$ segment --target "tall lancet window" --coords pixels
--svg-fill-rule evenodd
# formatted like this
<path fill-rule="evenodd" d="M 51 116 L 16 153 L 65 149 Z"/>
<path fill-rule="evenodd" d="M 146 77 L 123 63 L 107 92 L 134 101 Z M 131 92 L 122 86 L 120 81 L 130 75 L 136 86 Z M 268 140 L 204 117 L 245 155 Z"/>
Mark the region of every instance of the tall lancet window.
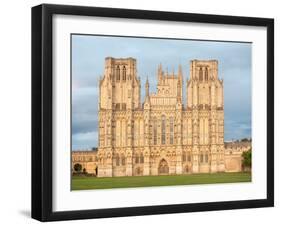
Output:
<path fill-rule="evenodd" d="M 125 155 L 123 153 L 121 156 L 121 165 L 125 165 Z"/>
<path fill-rule="evenodd" d="M 163 114 L 161 121 L 161 144 L 165 144 L 166 142 L 166 138 L 165 140 L 166 136 L 166 124 L 165 120 L 166 120 L 164 115 Z"/>
<path fill-rule="evenodd" d="M 144 163 L 144 158 L 143 153 L 141 153 L 140 158 L 140 163 Z"/>
<path fill-rule="evenodd" d="M 115 160 L 116 158 L 116 166 L 119 166 L 120 162 L 119 164 L 120 160 L 119 159 L 119 154 L 117 152 L 116 156 Z"/>
<path fill-rule="evenodd" d="M 157 145 L 157 121 L 156 116 L 153 121 L 153 144 L 156 145 Z"/>
<path fill-rule="evenodd" d="M 174 121 L 172 117 L 170 117 L 170 144 L 173 144 L 174 142 Z"/>
<path fill-rule="evenodd" d="M 127 67 L 123 66 L 122 77 L 123 80 L 126 80 L 126 68 Z"/>
<path fill-rule="evenodd" d="M 205 81 L 208 81 L 208 68 L 206 66 L 205 71 Z"/>
<path fill-rule="evenodd" d="M 203 79 L 203 72 L 202 67 L 200 67 L 199 72 L 199 81 L 202 81 Z"/>
<path fill-rule="evenodd" d="M 120 79 L 120 70 L 119 66 L 117 66 L 116 71 L 116 80 L 119 81 Z"/>

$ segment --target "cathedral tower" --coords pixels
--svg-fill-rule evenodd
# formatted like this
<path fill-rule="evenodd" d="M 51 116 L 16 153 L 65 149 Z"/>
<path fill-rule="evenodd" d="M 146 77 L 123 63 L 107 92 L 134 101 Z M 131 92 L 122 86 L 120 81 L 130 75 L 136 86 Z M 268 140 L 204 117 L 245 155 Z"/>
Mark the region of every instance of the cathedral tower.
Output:
<path fill-rule="evenodd" d="M 133 128 L 133 110 L 141 108 L 140 97 L 140 81 L 137 77 L 136 60 L 132 58 L 117 58 L 107 57 L 105 60 L 105 64 L 104 75 L 100 81 L 99 88 L 100 89 L 99 102 L 99 153 L 105 157 L 99 168 L 99 176 L 114 176 L 113 165 L 113 160 L 116 154 L 114 151 L 115 146 L 127 148 L 121 155 L 122 162 L 126 162 L 125 175 L 132 175 L 132 165 L 130 156 L 132 156 Z M 119 113 L 123 114 L 121 118 Z"/>
<path fill-rule="evenodd" d="M 192 130 L 193 152 L 193 172 L 202 172 L 206 171 L 213 172 L 224 171 L 223 156 L 224 129 L 223 127 L 224 123 L 223 104 L 223 81 L 218 78 L 218 62 L 215 60 L 202 61 L 194 60 L 190 62 L 190 77 L 187 83 L 187 109 L 192 110 Z"/>
<path fill-rule="evenodd" d="M 111 57 L 107 57 L 105 61 L 105 70 L 104 75 L 100 82 L 100 108 L 103 109 L 124 110 L 129 109 L 136 109 L 140 107 L 140 82 L 137 77 L 136 60 L 133 58 L 120 58 L 116 59 Z"/>

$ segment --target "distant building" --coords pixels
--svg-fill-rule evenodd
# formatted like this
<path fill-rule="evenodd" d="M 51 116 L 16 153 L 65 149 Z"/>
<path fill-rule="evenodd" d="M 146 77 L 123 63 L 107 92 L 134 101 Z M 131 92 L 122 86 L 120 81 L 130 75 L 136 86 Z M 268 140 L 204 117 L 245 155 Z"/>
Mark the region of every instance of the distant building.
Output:
<path fill-rule="evenodd" d="M 193 60 L 190 64 L 190 77 L 187 81 L 187 102 L 185 108 L 183 102 L 183 76 L 181 66 L 179 66 L 177 74 L 164 72 L 159 64 L 157 75 L 157 93 L 150 93 L 148 79 L 145 85 L 145 100 L 141 104 L 141 84 L 137 74 L 136 60 L 132 58 L 120 59 L 108 57 L 105 61 L 105 71 L 99 85 L 99 141 L 98 152 L 73 152 L 72 157 L 73 166 L 81 163 L 87 172 L 95 174 L 99 177 L 151 175 L 201 173 L 210 173 L 230 171 L 241 171 L 241 154 L 239 160 L 236 146 L 230 146 L 224 143 L 224 114 L 223 81 L 218 78 L 218 61 L 214 60 L 205 61 Z"/>
<path fill-rule="evenodd" d="M 226 171 L 229 172 L 233 172 L 242 171 L 242 153 L 251 149 L 251 141 L 249 140 L 247 141 L 239 141 L 229 142 L 225 142 L 225 163 Z"/>
<path fill-rule="evenodd" d="M 97 175 L 98 171 L 98 164 L 97 151 L 90 150 L 92 151 L 72 151 L 72 171 L 74 172 L 75 165 L 77 164 L 81 165 L 81 172 L 85 171 L 89 174 Z"/>

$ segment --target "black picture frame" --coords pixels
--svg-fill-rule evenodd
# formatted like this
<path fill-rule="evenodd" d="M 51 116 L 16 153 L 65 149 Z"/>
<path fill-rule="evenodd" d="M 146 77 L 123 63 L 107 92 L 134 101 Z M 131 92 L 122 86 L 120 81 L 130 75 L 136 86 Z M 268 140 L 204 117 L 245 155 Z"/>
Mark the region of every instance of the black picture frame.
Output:
<path fill-rule="evenodd" d="M 234 16 L 211 15 L 155 11 L 150 11 L 127 9 L 72 6 L 43 4 L 32 8 L 32 218 L 42 221 L 49 221 L 82 219 L 115 217 L 159 214 L 219 210 L 265 207 L 269 207 L 274 206 L 274 20 L 266 18 L 240 17 Z M 188 22 L 228 25 L 242 25 L 263 27 L 267 27 L 267 151 L 267 198 L 254 200 L 215 202 L 188 204 L 177 204 L 123 208 L 117 208 L 86 210 L 79 210 L 56 212 L 52 210 L 52 114 L 53 107 L 52 97 L 52 19 L 54 14 L 90 16 L 117 18 L 139 19 Z"/>

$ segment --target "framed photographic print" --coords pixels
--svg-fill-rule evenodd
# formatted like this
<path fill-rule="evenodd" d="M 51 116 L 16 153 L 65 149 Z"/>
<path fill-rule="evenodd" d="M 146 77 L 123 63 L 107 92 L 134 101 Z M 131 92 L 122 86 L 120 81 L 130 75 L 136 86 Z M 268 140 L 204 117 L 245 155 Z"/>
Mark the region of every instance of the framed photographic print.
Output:
<path fill-rule="evenodd" d="M 32 8 L 32 217 L 41 221 L 112 217 L 260 207 L 274 206 L 274 19 L 152 11 L 43 4 Z"/>

